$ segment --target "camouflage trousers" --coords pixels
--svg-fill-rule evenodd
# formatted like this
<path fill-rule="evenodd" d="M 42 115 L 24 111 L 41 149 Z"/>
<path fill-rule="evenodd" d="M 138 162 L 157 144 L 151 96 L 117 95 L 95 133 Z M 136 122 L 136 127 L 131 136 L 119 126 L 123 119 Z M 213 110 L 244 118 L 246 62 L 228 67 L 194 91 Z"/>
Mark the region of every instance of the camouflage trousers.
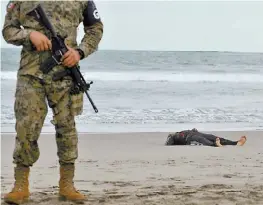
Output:
<path fill-rule="evenodd" d="M 53 110 L 53 118 L 52 123 L 54 124 L 56 132 L 56 141 L 58 150 L 57 154 L 59 159 L 59 164 L 74 163 L 78 156 L 78 149 L 77 147 L 78 141 L 74 118 L 76 113 L 70 108 L 75 107 L 70 94 L 70 90 L 72 85 L 72 81 L 70 77 L 69 78 L 54 82 L 49 75 L 44 76 L 44 79 L 40 79 L 33 76 L 27 75 L 22 76 L 20 75 L 17 80 L 17 84 L 15 98 L 15 105 L 14 105 L 16 121 L 16 145 L 13 154 L 14 164 L 22 164 L 26 166 L 31 166 L 38 160 L 40 153 L 38 145 L 38 141 L 48 110 L 48 106 Z"/>

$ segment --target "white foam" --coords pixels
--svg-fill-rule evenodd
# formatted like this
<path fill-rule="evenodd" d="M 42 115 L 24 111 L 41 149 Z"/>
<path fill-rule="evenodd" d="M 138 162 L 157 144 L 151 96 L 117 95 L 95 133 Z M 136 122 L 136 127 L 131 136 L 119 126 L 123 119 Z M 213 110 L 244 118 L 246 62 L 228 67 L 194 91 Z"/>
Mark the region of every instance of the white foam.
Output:
<path fill-rule="evenodd" d="M 101 81 L 157 81 L 180 82 L 241 82 L 254 83 L 258 82 L 263 83 L 263 74 L 259 74 L 237 73 L 224 73 L 226 74 L 220 73 L 182 73 L 160 72 L 119 72 L 95 72 L 91 71 L 89 72 L 84 72 L 83 75 L 86 80 Z M 11 71 L 1 71 L 1 80 L 15 80 L 17 77 L 17 72 Z"/>
<path fill-rule="evenodd" d="M 17 77 L 17 72 L 9 71 L 2 71 L 0 72 L 1 76 L 1 80 L 15 80 Z"/>

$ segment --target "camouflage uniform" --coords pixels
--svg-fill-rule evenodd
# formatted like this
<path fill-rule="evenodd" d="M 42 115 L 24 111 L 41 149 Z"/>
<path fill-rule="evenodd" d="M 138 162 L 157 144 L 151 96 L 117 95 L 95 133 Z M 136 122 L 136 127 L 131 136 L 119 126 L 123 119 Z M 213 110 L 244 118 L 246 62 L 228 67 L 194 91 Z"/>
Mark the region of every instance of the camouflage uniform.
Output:
<path fill-rule="evenodd" d="M 17 131 L 16 144 L 13 156 L 15 164 L 19 164 L 28 167 L 32 166 L 39 159 L 38 139 L 47 113 L 48 107 L 52 108 L 53 114 L 53 122 L 56 132 L 56 140 L 58 148 L 58 155 L 60 164 L 67 164 L 74 163 L 78 156 L 77 143 L 78 142 L 74 116 L 81 114 L 83 105 L 83 93 L 78 96 L 72 96 L 69 92 L 72 86 L 72 79 L 68 76 L 63 78 L 63 80 L 54 82 L 52 79 L 53 74 L 66 68 L 60 65 L 53 68 L 53 70 L 47 74 L 43 74 L 39 68 L 42 63 L 51 55 L 50 51 L 43 51 L 39 52 L 34 50 L 29 38 L 30 31 L 38 31 L 44 34 L 50 39 L 50 32 L 32 17 L 26 14 L 40 3 L 36 1 L 11 1 L 8 5 L 2 32 L 4 39 L 9 43 L 18 46 L 22 46 L 20 65 L 17 76 L 17 81 L 15 99 L 16 133 Z M 97 50 L 98 45 L 101 40 L 103 32 L 103 25 L 97 11 L 95 4 L 91 1 L 41 1 L 41 4 L 53 26 L 56 32 L 65 38 L 66 45 L 72 48 L 82 50 L 85 58 Z M 77 28 L 81 22 L 83 22 L 85 35 L 77 46 Z"/>
<path fill-rule="evenodd" d="M 42 63 L 51 55 L 49 51 L 39 52 L 33 50 L 29 37 L 30 32 L 34 30 L 38 31 L 50 38 L 50 33 L 38 22 L 33 17 L 26 15 L 40 2 L 32 1 L 26 2 L 14 2 L 14 4 L 9 4 L 3 28 L 3 37 L 9 43 L 16 45 L 22 45 L 20 67 L 18 73 L 15 104 L 16 128 L 17 133 L 16 142 L 16 147 L 14 153 L 14 162 L 29 166 L 36 162 L 39 156 L 39 153 L 37 141 L 47 112 L 46 97 L 50 108 L 52 108 L 54 117 L 53 123 L 56 130 L 56 137 L 58 148 L 58 155 L 61 163 L 74 162 L 77 157 L 77 136 L 74 119 L 74 115 L 81 114 L 83 104 L 83 100 L 77 104 L 69 93 L 72 84 L 71 77 L 65 78 L 61 81 L 52 81 L 53 73 L 66 69 L 62 66 L 57 66 L 49 73 L 44 75 L 39 69 L 40 64 Z M 103 29 L 103 25 L 100 20 L 93 24 L 84 15 L 89 1 L 65 1 L 61 2 L 55 1 L 42 1 L 42 6 L 55 29 L 61 36 L 66 37 L 65 42 L 69 47 L 76 48 L 80 48 L 84 53 L 84 57 L 86 57 L 95 51 L 102 37 Z M 85 35 L 78 47 L 76 40 L 77 34 L 77 28 L 82 21 L 85 21 L 84 27 Z M 20 29 L 21 25 L 25 29 Z"/>

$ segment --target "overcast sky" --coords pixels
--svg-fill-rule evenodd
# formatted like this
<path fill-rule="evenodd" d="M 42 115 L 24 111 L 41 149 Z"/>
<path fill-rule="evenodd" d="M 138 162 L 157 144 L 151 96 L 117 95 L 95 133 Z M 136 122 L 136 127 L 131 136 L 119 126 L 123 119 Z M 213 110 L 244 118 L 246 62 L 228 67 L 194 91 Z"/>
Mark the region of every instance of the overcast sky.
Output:
<path fill-rule="evenodd" d="M 263 52 L 263 1 L 167 1 L 100 1 L 95 2 L 104 23 L 104 35 L 100 45 L 100 49 L 142 50 L 199 50 L 255 52 Z M 7 2 L 1 2 L 1 28 L 3 23 L 5 12 Z M 1 46 L 5 47 L 9 46 L 4 41 L 1 34 Z M 80 26 L 80 32 L 78 38 L 78 42 L 83 35 L 82 26 Z"/>

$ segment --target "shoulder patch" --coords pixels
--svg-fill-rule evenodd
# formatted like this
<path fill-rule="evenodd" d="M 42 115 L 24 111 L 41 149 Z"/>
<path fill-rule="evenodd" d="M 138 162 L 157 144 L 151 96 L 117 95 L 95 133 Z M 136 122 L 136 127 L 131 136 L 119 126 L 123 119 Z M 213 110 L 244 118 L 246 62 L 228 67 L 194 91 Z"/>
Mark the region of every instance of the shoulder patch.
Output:
<path fill-rule="evenodd" d="M 91 26 L 96 23 L 101 21 L 101 19 L 97 8 L 96 7 L 96 6 L 93 0 L 88 0 L 88 1 L 83 13 L 84 19 L 83 24 L 84 22 L 84 26 Z"/>
<path fill-rule="evenodd" d="M 7 4 L 7 6 L 6 11 L 9 12 L 11 12 L 15 6 L 15 3 L 11 1 Z"/>
<path fill-rule="evenodd" d="M 100 19 L 100 16 L 98 11 L 97 8 L 93 11 L 93 15 L 95 19 Z"/>

